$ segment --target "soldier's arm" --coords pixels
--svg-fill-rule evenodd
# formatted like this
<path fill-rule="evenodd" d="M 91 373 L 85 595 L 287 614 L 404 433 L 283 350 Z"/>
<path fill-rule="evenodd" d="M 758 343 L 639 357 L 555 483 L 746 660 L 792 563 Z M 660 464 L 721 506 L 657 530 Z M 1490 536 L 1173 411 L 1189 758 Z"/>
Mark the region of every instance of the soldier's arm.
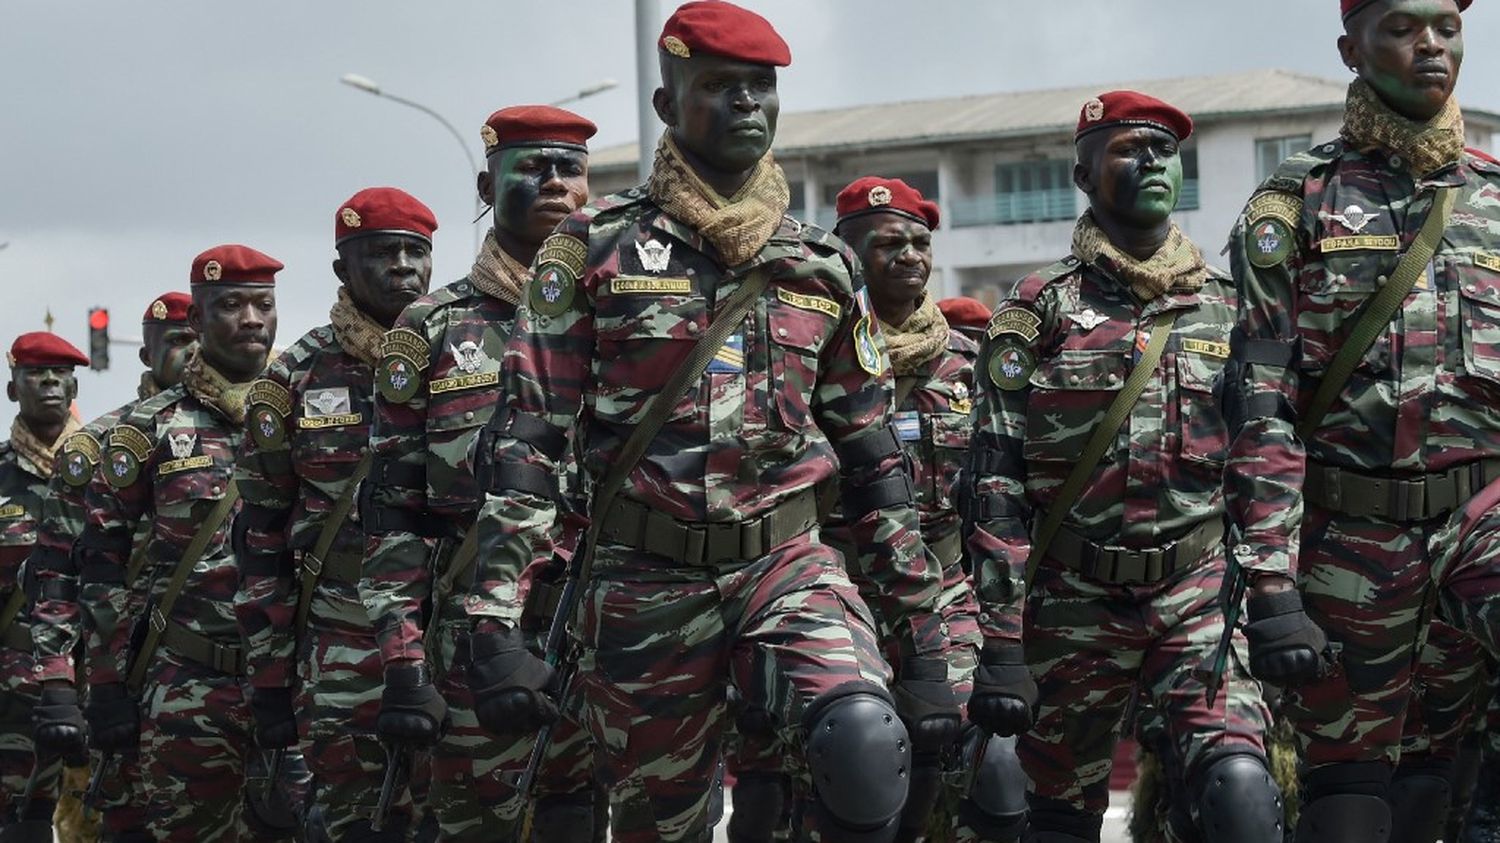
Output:
<path fill-rule="evenodd" d="M 235 598 L 235 613 L 241 636 L 245 642 L 250 681 L 255 687 L 290 687 L 295 677 L 295 613 L 298 583 L 288 540 L 289 523 L 300 486 L 292 459 L 289 432 L 292 396 L 288 357 L 298 350 L 294 347 L 269 367 L 263 378 L 253 383 L 247 396 L 246 432 L 236 458 L 235 476 L 243 504 L 232 526 L 232 540 L 239 573 L 239 585 Z"/>
<path fill-rule="evenodd" d="M 35 658 L 40 670 L 34 678 L 38 681 L 61 680 L 74 681 L 73 651 L 81 635 L 78 598 L 79 576 L 73 553 L 74 542 L 83 530 L 85 516 L 85 486 L 100 453 L 97 437 L 86 431 L 78 431 L 66 441 L 57 456 L 47 496 L 42 504 L 36 545 L 28 563 L 28 569 L 37 581 L 38 595 L 30 610 Z M 73 468 L 79 475 L 70 474 L 69 460 L 75 461 Z"/>

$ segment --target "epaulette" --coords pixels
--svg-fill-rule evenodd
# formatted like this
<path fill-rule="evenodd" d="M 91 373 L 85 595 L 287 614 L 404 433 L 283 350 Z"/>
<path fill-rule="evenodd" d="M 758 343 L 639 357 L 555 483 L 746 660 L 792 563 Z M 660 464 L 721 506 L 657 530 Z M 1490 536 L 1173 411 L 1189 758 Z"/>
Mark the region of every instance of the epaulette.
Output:
<path fill-rule="evenodd" d="M 601 213 L 609 212 L 650 201 L 649 192 L 644 185 L 637 185 L 599 198 L 588 203 L 581 211 L 592 216 Z"/>
<path fill-rule="evenodd" d="M 1016 282 L 1008 299 L 1030 304 L 1035 302 L 1044 290 L 1054 282 L 1079 270 L 1080 262 L 1076 256 L 1070 254 L 1051 264 L 1025 276 Z"/>
<path fill-rule="evenodd" d="M 1341 138 L 1315 146 L 1308 150 L 1295 153 L 1279 164 L 1277 169 L 1258 186 L 1255 193 L 1270 191 L 1284 192 L 1301 196 L 1306 179 L 1313 171 L 1334 161 L 1344 152 L 1345 144 Z"/>
<path fill-rule="evenodd" d="M 155 431 L 155 417 L 169 407 L 181 400 L 186 394 L 186 389 L 180 384 L 167 389 L 139 402 L 121 418 L 119 424 L 129 424 L 144 431 Z"/>
<path fill-rule="evenodd" d="M 1500 161 L 1481 150 L 1468 148 L 1464 151 L 1470 155 L 1468 162 L 1471 168 L 1475 171 L 1489 175 L 1500 174 Z"/>

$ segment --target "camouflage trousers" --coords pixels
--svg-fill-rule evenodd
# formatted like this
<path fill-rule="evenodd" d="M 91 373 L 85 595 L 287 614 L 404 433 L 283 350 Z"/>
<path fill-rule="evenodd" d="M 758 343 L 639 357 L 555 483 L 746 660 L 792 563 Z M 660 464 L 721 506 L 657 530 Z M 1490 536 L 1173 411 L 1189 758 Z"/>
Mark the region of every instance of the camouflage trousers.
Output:
<path fill-rule="evenodd" d="M 139 749 L 109 756 L 108 767 L 101 780 L 98 809 L 102 817 L 102 828 L 112 836 L 130 832 L 145 833 L 147 800 L 143 782 Z M 90 764 L 91 770 L 106 760 L 100 752 L 91 752 Z"/>
<path fill-rule="evenodd" d="M 1443 767 L 1455 759 L 1462 741 L 1479 715 L 1487 693 L 1485 662 L 1477 641 L 1440 620 L 1433 620 L 1420 651 L 1414 679 L 1413 697 L 1408 709 L 1401 739 L 1400 765 L 1404 767 Z"/>
<path fill-rule="evenodd" d="M 23 806 L 20 801 L 36 765 L 33 740 L 32 710 L 40 697 L 40 687 L 33 679 L 34 660 L 31 653 L 0 646 L 0 699 L 0 791 L 0 828 L 20 819 L 50 819 L 59 793 L 61 766 L 52 762 L 45 762 L 32 793 L 31 804 Z"/>
<path fill-rule="evenodd" d="M 743 696 L 745 705 L 767 713 L 787 754 L 800 760 L 802 711 L 816 698 L 852 683 L 888 684 L 891 674 L 881 657 L 870 614 L 845 573 L 836 552 L 805 534 L 746 564 L 713 568 L 678 567 L 646 553 L 613 546 L 600 547 L 583 608 L 585 650 L 578 669 L 584 720 L 600 756 L 600 773 L 612 792 L 613 839 L 619 843 L 706 840 L 708 808 L 728 713 L 725 699 L 731 682 Z"/>
<path fill-rule="evenodd" d="M 1265 756 L 1264 735 L 1270 716 L 1259 695 L 1219 695 L 1212 707 L 1207 704 L 1205 685 L 1195 671 L 1209 667 L 1224 626 L 1219 596 L 1226 565 L 1222 556 L 1157 584 L 1138 586 L 1106 585 L 1052 565 L 1041 566 L 1025 606 L 1024 631 L 1027 661 L 1038 684 L 1040 702 L 1035 727 L 1021 739 L 1018 750 L 1023 767 L 1033 784 L 1032 797 L 1067 805 L 1076 811 L 1101 817 L 1109 804 L 1108 779 L 1124 712 L 1137 692 L 1145 695 L 1164 718 L 1175 762 L 1190 782 L 1209 759 L 1232 751 Z"/>

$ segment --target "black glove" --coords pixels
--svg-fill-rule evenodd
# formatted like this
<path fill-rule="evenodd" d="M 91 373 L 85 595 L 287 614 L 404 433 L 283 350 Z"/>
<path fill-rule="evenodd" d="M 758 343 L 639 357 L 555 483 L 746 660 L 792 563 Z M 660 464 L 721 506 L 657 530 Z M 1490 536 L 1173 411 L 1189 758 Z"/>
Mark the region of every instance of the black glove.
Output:
<path fill-rule="evenodd" d="M 389 666 L 385 669 L 381 704 L 376 723 L 377 734 L 383 739 L 397 743 L 430 746 L 436 743 L 449 724 L 448 706 L 432 683 L 430 674 L 424 661 L 415 663 Z"/>
<path fill-rule="evenodd" d="M 1018 643 L 986 642 L 981 651 L 979 664 L 975 673 L 973 690 L 968 706 L 968 719 L 986 733 L 1008 737 L 1026 731 L 1032 724 L 1039 691 L 1025 663 L 1023 647 Z"/>
<path fill-rule="evenodd" d="M 1250 671 L 1258 680 L 1285 687 L 1292 687 L 1322 676 L 1331 662 L 1332 656 L 1325 633 L 1305 614 L 1298 590 L 1290 589 L 1268 594 L 1252 594 L 1247 601 L 1248 623 L 1245 630 L 1249 646 Z"/>
<path fill-rule="evenodd" d="M 250 704 L 255 723 L 255 738 L 257 746 L 264 750 L 284 749 L 296 746 L 298 739 L 298 728 L 293 706 L 292 689 L 281 687 L 257 687 L 251 689 Z"/>
<path fill-rule="evenodd" d="M 525 647 L 523 633 L 514 629 L 501 633 L 477 633 L 471 636 L 472 667 L 470 673 L 471 687 L 475 697 L 476 714 L 481 726 L 498 735 L 513 736 L 537 731 L 542 725 L 555 721 L 558 715 L 557 705 L 548 694 L 555 677 L 554 670 Z"/>
<path fill-rule="evenodd" d="M 77 690 L 70 685 L 57 686 L 43 685 L 39 701 L 33 709 L 34 738 L 39 755 L 54 755 L 62 757 L 69 765 L 78 766 L 87 762 L 86 724 L 78 702 Z"/>
<path fill-rule="evenodd" d="M 90 746 L 101 751 L 120 753 L 136 749 L 140 742 L 139 705 L 121 682 L 91 685 L 84 711 L 90 734 Z"/>
<path fill-rule="evenodd" d="M 897 711 L 906 725 L 915 752 L 938 752 L 957 740 L 961 724 L 961 709 L 947 677 L 948 666 L 943 658 L 913 658 L 903 662 L 898 679 L 891 690 Z"/>

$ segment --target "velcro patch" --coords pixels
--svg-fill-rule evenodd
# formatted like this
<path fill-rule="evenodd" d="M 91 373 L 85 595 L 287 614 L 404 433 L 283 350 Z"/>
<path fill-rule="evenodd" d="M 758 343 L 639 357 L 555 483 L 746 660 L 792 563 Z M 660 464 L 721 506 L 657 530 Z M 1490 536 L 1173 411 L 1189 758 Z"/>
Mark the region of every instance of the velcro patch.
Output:
<path fill-rule="evenodd" d="M 209 467 L 213 465 L 213 458 L 209 455 L 199 455 L 190 457 L 166 461 L 160 464 L 157 469 L 158 476 L 161 476 Z"/>
<path fill-rule="evenodd" d="M 1185 339 L 1181 339 L 1181 350 L 1189 352 L 1193 352 L 1220 359 L 1227 359 L 1230 351 L 1229 345 L 1225 343 L 1198 339 Z"/>
<path fill-rule="evenodd" d="M 151 441 L 142 431 L 128 424 L 122 424 L 113 427 L 109 435 L 109 444 L 111 448 L 120 448 L 126 450 L 139 462 L 145 462 L 148 458 L 153 446 Z"/>
<path fill-rule="evenodd" d="M 499 372 L 487 372 L 467 375 L 463 375 L 434 380 L 429 387 L 429 393 L 434 394 L 480 387 L 497 385 L 499 381 Z"/>
<path fill-rule="evenodd" d="M 993 315 L 987 330 L 987 337 L 992 340 L 1003 334 L 1018 335 L 1026 343 L 1034 342 L 1039 336 L 1040 317 L 1027 307 L 1016 305 L 1001 308 Z"/>
<path fill-rule="evenodd" d="M 359 424 L 363 418 L 361 413 L 314 416 L 304 416 L 298 419 L 297 424 L 298 429 L 321 429 Z"/>
<path fill-rule="evenodd" d="M 793 307 L 801 309 L 824 313 L 835 319 L 839 319 L 842 309 L 838 302 L 824 297 L 803 294 L 777 287 L 777 295 L 779 300 Z"/>
<path fill-rule="evenodd" d="M 424 338 L 415 331 L 408 328 L 398 328 L 387 332 L 382 340 L 381 349 L 382 356 L 400 355 L 413 364 L 423 368 L 430 355 L 430 346 Z"/>
<path fill-rule="evenodd" d="M 90 462 L 97 464 L 102 454 L 101 445 L 95 436 L 87 431 L 78 431 L 68 437 L 64 442 L 62 447 L 63 453 L 78 453 L 84 455 Z"/>
<path fill-rule="evenodd" d="M 252 384 L 246 395 L 245 403 L 246 407 L 264 406 L 283 418 L 289 416 L 291 412 L 291 396 L 286 387 L 272 380 L 266 379 L 259 379 Z"/>
<path fill-rule="evenodd" d="M 1360 250 L 1395 251 L 1400 248 L 1400 241 L 1398 235 L 1351 235 L 1326 238 L 1319 242 L 1319 249 L 1324 253 Z"/>
<path fill-rule="evenodd" d="M 1246 210 L 1246 218 L 1251 225 L 1266 219 L 1280 220 L 1293 230 L 1297 229 L 1303 206 L 1301 198 L 1293 194 L 1277 191 L 1264 191 L 1251 198 Z"/>
<path fill-rule="evenodd" d="M 611 280 L 610 292 L 614 294 L 688 294 L 693 291 L 692 280 L 687 278 L 677 278 L 634 276 L 617 276 Z"/>
<path fill-rule="evenodd" d="M 25 506 L 21 504 L 6 504 L 0 506 L 0 519 L 12 519 L 24 517 L 27 513 Z"/>
<path fill-rule="evenodd" d="M 584 242 L 569 234 L 557 233 L 547 237 L 537 254 L 535 263 L 539 268 L 551 263 L 559 264 L 575 279 L 584 275 L 587 253 L 587 247 Z"/>
<path fill-rule="evenodd" d="M 1474 255 L 1473 261 L 1475 265 L 1496 272 L 1500 272 L 1500 256 L 1492 253 L 1479 253 Z"/>

